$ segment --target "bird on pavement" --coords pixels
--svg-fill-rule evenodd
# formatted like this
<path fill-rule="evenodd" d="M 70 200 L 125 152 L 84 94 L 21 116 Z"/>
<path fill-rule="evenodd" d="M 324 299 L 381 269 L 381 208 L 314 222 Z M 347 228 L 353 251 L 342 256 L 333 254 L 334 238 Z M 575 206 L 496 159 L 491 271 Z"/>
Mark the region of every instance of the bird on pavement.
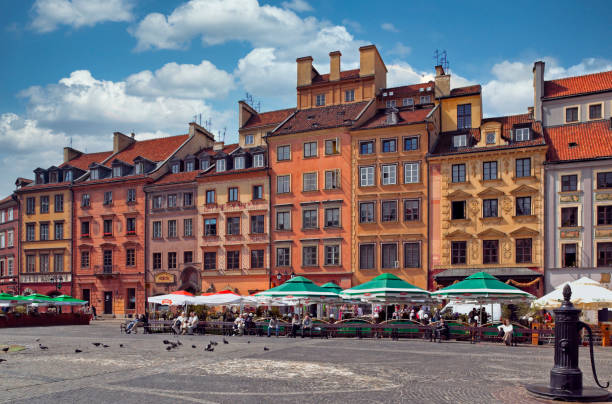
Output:
<path fill-rule="evenodd" d="M 206 347 L 208 348 L 205 348 L 205 351 L 213 352 L 214 350 L 214 348 L 209 345 L 209 346 Z"/>
<path fill-rule="evenodd" d="M 3 362 L 8 361 L 5 359 L 0 358 L 0 363 Z"/>
<path fill-rule="evenodd" d="M 269 351 L 269 348 L 268 348 L 264 346 L 264 351 Z"/>
<path fill-rule="evenodd" d="M 77 349 L 75 349 L 75 353 L 81 353 L 82 351 L 83 350 Z"/>
<path fill-rule="evenodd" d="M 119 347 L 123 348 L 125 346 L 123 344 L 119 344 Z"/>
<path fill-rule="evenodd" d="M 192 345 L 192 349 L 193 347 L 195 350 L 196 346 L 197 345 Z"/>
<path fill-rule="evenodd" d="M 40 341 L 40 338 L 36 338 L 35 341 L 38 342 Z"/>
<path fill-rule="evenodd" d="M 169 351 L 173 348 L 171 346 L 167 346 L 166 349 L 168 351 Z"/>
<path fill-rule="evenodd" d="M 6 347 L 2 348 L 2 351 L 6 353 L 9 351 L 9 347 Z"/>
<path fill-rule="evenodd" d="M 252 343 L 250 342 L 252 341 L 247 341 L 248 344 Z"/>
<path fill-rule="evenodd" d="M 104 348 L 108 348 L 110 346 L 105 344 L 103 346 Z"/>
<path fill-rule="evenodd" d="M 98 342 L 95 342 L 91 344 L 97 347 L 98 347 L 102 344 Z"/>
<path fill-rule="evenodd" d="M 161 341 L 164 342 L 162 343 L 167 345 L 170 344 L 170 341 L 166 340 Z"/>
<path fill-rule="evenodd" d="M 48 347 L 44 346 L 40 344 L 39 343 L 39 348 L 43 350 L 48 350 Z"/>
<path fill-rule="evenodd" d="M 224 337 L 223 339 L 223 343 L 225 344 L 229 344 L 229 343 Z"/>

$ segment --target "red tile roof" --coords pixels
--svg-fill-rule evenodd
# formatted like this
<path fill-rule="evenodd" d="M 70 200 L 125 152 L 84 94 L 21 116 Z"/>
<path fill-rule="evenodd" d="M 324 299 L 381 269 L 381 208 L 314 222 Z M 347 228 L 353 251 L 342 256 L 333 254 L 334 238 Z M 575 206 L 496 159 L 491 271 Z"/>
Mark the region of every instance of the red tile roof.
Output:
<path fill-rule="evenodd" d="M 428 82 L 403 86 L 398 87 L 388 88 L 381 90 L 381 94 L 385 92 L 394 92 L 393 96 L 383 97 L 386 99 L 395 98 L 399 98 L 417 95 L 424 94 L 429 94 L 434 91 L 435 84 L 432 80 Z M 427 91 L 427 87 L 431 87 L 431 91 Z M 420 90 L 422 87 L 424 90 L 422 93 Z"/>
<path fill-rule="evenodd" d="M 180 183 L 185 183 L 190 182 L 194 182 L 199 173 L 199 171 L 189 171 L 191 172 L 169 173 L 163 176 L 153 184 L 156 185 L 160 185 Z"/>
<path fill-rule="evenodd" d="M 449 95 L 444 97 L 439 97 L 442 98 L 446 98 L 453 97 L 462 96 L 481 93 L 481 86 L 479 85 L 470 85 L 472 86 L 467 86 L 463 87 L 455 88 L 451 90 Z"/>
<path fill-rule="evenodd" d="M 534 121 L 529 113 L 515 115 L 487 118 L 483 119 L 481 124 L 484 124 L 488 122 L 498 122 L 502 124 L 502 130 L 501 137 L 507 140 L 512 140 L 512 134 L 511 132 L 514 126 L 515 125 L 531 123 L 532 138 L 535 139 L 536 137 L 541 138 L 542 134 L 542 129 L 541 122 Z"/>
<path fill-rule="evenodd" d="M 416 123 L 424 121 L 428 114 L 432 111 L 433 107 L 428 108 L 418 109 L 413 110 L 411 109 L 403 109 L 398 112 L 399 118 L 397 124 L 392 125 L 387 122 L 388 115 L 384 109 L 379 110 L 373 117 L 355 130 L 368 129 L 392 126 L 405 125 Z"/>
<path fill-rule="evenodd" d="M 108 151 L 104 152 L 92 153 L 83 154 L 80 156 L 60 165 L 60 167 L 64 167 L 68 165 L 78 168 L 82 170 L 87 171 L 90 164 L 96 162 L 100 163 L 112 154 L 112 151 Z"/>
<path fill-rule="evenodd" d="M 12 195 L 10 195 L 4 198 L 5 199 L 0 200 L 0 205 L 4 204 L 8 202 L 14 201 L 12 197 Z"/>
<path fill-rule="evenodd" d="M 294 133 L 352 125 L 354 120 L 369 102 L 366 101 L 354 103 L 299 110 L 271 135 L 278 135 Z"/>
<path fill-rule="evenodd" d="M 296 110 L 296 107 L 287 109 L 272 111 L 261 113 L 251 116 L 247 123 L 240 129 L 245 129 L 258 127 L 270 125 L 276 125 L 280 123 Z"/>
<path fill-rule="evenodd" d="M 549 145 L 547 160 L 552 162 L 578 160 L 612 157 L 612 129 L 610 120 L 599 120 L 599 121 L 545 128 L 544 134 Z"/>
<path fill-rule="evenodd" d="M 342 71 L 340 73 L 340 80 L 345 80 L 359 78 L 359 75 L 360 69 L 352 69 L 354 70 L 350 70 Z M 325 74 L 321 75 L 318 75 L 313 78 L 312 83 L 329 82 L 329 74 Z"/>
<path fill-rule="evenodd" d="M 225 154 L 229 154 L 239 147 L 239 143 L 233 143 L 235 144 L 230 144 L 224 145 L 222 149 L 220 150 L 213 150 L 213 148 L 209 148 L 204 150 L 199 151 L 196 155 L 200 155 L 202 152 L 206 152 L 208 155 L 213 156 L 220 152 L 221 151 L 225 153 Z"/>
<path fill-rule="evenodd" d="M 544 84 L 544 98 L 552 98 L 561 97 L 605 91 L 612 91 L 612 70 L 610 71 L 597 73 L 580 76 L 570 77 L 555 80 L 545 81 Z"/>
<path fill-rule="evenodd" d="M 113 156 L 107 163 L 106 165 L 110 167 L 110 163 L 115 159 L 132 164 L 135 158 L 139 156 L 143 157 L 151 161 L 156 162 L 162 161 L 168 158 L 173 153 L 188 139 L 189 135 L 180 135 L 175 136 L 139 141 L 135 142 L 122 151 Z"/>

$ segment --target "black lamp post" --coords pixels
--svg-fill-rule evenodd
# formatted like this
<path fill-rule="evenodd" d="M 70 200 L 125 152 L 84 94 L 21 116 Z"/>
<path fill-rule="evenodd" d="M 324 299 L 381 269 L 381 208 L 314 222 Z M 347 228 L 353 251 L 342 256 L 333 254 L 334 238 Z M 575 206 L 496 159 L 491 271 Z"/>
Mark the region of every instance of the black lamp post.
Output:
<path fill-rule="evenodd" d="M 51 276 L 50 280 L 55 286 L 57 291 L 59 291 L 61 289 L 63 280 L 63 277 L 59 275 L 55 276 Z"/>

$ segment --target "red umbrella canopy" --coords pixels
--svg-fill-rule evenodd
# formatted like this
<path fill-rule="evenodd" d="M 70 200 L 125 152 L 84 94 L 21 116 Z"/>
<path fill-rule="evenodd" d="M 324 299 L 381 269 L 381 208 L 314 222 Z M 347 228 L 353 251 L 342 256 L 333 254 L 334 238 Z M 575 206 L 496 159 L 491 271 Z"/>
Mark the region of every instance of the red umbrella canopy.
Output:
<path fill-rule="evenodd" d="M 172 292 L 169 294 L 176 295 L 193 296 L 194 296 L 193 294 L 186 291 L 179 290 L 179 291 Z"/>

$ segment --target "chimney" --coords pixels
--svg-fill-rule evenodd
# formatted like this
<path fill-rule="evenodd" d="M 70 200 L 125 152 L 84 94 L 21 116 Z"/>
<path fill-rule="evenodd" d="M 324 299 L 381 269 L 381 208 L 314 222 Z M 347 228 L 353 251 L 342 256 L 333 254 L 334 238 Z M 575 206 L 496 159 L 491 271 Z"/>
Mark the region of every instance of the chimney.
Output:
<path fill-rule="evenodd" d="M 222 150 L 224 146 L 224 142 L 218 141 L 213 143 L 213 151 L 218 151 Z"/>
<path fill-rule="evenodd" d="M 434 67 L 436 71 L 435 84 L 435 98 L 444 97 L 450 95 L 450 80 L 451 76 L 445 73 L 444 69 L 440 64 Z"/>
<path fill-rule="evenodd" d="M 544 95 L 544 79 L 545 63 L 542 61 L 538 61 L 534 63 L 533 72 L 534 101 L 534 120 L 542 122 L 542 102 L 541 100 Z"/>
<path fill-rule="evenodd" d="M 311 56 L 307 56 L 296 59 L 297 65 L 297 85 L 298 87 L 302 86 L 306 86 L 312 84 L 312 79 L 314 75 L 314 70 L 312 65 L 313 59 Z"/>
<path fill-rule="evenodd" d="M 329 80 L 332 81 L 338 81 L 340 78 L 341 64 L 340 66 L 341 58 L 341 52 L 339 51 L 334 51 L 329 53 L 330 59 L 330 69 Z"/>
<path fill-rule="evenodd" d="M 82 155 L 83 153 L 77 150 L 70 147 L 64 147 L 63 154 L 64 159 L 64 163 L 66 163 Z"/>
<path fill-rule="evenodd" d="M 531 106 L 527 108 L 528 114 L 529 115 L 531 119 L 533 119 L 534 109 L 534 108 L 535 107 Z"/>
<path fill-rule="evenodd" d="M 239 101 L 239 128 L 243 128 L 246 123 L 248 122 L 251 117 L 258 114 L 256 110 L 255 110 L 249 105 L 244 101 L 240 100 L 242 101 Z"/>
<path fill-rule="evenodd" d="M 114 132 L 113 143 L 113 153 L 117 153 L 122 151 L 124 150 L 132 144 L 136 142 L 136 140 L 135 139 L 120 132 Z"/>
<path fill-rule="evenodd" d="M 359 76 L 361 77 L 374 76 L 375 86 L 375 91 L 378 91 L 383 88 L 387 88 L 386 79 L 387 69 L 375 45 L 367 45 L 359 48 L 360 56 L 360 61 Z"/>

